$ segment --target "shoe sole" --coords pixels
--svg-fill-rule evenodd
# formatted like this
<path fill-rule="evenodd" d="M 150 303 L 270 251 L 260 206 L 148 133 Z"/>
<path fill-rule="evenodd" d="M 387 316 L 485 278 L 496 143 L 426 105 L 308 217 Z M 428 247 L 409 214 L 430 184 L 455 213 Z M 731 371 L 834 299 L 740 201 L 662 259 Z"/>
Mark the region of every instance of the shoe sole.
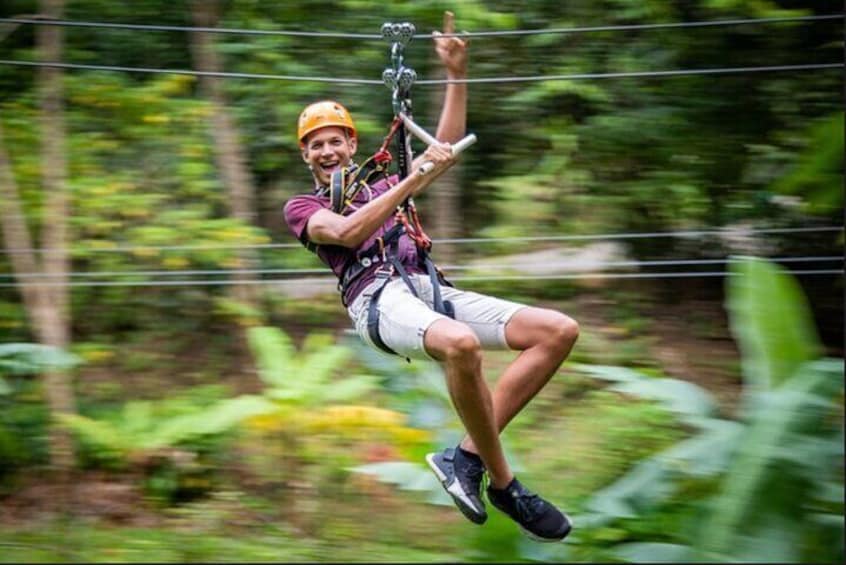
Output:
<path fill-rule="evenodd" d="M 479 515 L 462 500 L 449 490 L 447 482 L 447 477 L 443 474 L 434 461 L 435 453 L 426 454 L 426 460 L 428 465 L 435 474 L 444 489 L 453 500 L 456 506 L 466 518 L 475 524 L 480 525 L 484 523 L 487 519 L 487 515 Z"/>
<path fill-rule="evenodd" d="M 555 543 L 562 542 L 569 534 L 572 530 L 572 520 L 568 520 L 568 527 L 564 534 L 559 537 L 553 538 L 547 538 L 541 537 L 531 532 L 518 524 L 518 526 L 521 531 L 525 536 L 534 541 L 544 543 Z"/>

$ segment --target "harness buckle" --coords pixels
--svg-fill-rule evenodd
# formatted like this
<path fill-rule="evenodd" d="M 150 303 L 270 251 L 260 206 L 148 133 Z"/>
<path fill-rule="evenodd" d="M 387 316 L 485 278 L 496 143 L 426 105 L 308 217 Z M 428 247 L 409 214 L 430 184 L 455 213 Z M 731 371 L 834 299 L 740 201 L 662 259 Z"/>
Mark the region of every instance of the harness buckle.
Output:
<path fill-rule="evenodd" d="M 392 277 L 395 271 L 394 265 L 389 262 L 384 262 L 374 273 L 375 279 L 388 279 Z"/>

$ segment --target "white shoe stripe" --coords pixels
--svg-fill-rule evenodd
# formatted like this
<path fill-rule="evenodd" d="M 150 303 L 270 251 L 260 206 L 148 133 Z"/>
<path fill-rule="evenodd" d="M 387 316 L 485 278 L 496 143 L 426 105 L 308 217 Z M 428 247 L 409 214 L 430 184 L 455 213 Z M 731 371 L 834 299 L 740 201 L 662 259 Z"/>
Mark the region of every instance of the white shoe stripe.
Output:
<path fill-rule="evenodd" d="M 430 467 L 436 474 L 441 481 L 445 481 L 447 477 L 443 473 L 438 466 L 434 461 L 435 454 L 429 454 L 426 456 L 426 460 Z"/>
<path fill-rule="evenodd" d="M 463 490 L 457 480 L 451 483 L 446 489 L 450 493 L 461 500 L 468 506 L 476 512 L 481 512 Z"/>

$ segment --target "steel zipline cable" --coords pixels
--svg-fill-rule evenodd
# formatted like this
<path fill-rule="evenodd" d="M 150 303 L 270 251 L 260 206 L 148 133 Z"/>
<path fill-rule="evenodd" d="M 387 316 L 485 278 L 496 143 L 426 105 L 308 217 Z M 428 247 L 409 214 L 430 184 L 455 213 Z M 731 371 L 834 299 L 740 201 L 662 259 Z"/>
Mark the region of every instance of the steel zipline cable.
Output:
<path fill-rule="evenodd" d="M 552 34 L 570 34 L 596 32 L 649 30 L 658 29 L 684 29 L 700 27 L 713 27 L 760 24 L 818 21 L 844 19 L 843 14 L 821 14 L 817 15 L 771 17 L 640 24 L 605 25 L 577 27 L 513 30 L 499 30 L 455 33 L 443 36 L 474 37 L 501 37 Z M 272 30 L 143 24 L 59 20 L 47 18 L 18 17 L 16 18 L 0 18 L 0 23 L 94 28 L 107 29 L 120 29 L 141 31 L 188 32 L 197 32 L 239 35 L 254 35 L 300 37 L 317 37 L 364 40 L 380 40 L 384 38 L 381 34 L 317 31 L 287 30 Z M 412 37 L 426 39 L 432 36 L 421 32 Z"/>
<path fill-rule="evenodd" d="M 786 65 L 645 71 L 472 78 L 460 80 L 417 80 L 416 84 L 537 82 L 551 80 L 660 77 L 812 70 L 843 68 L 843 62 Z M 448 34 L 462 37 L 487 36 L 508 36 L 702 27 L 843 19 L 841 14 L 665 23 L 475 32 Z M 383 39 L 382 34 L 362 34 L 281 30 L 263 30 L 66 21 L 46 18 L 0 18 L 0 24 L 24 24 L 162 31 L 186 31 L 231 34 L 345 38 L 350 39 Z M 38 61 L 0 60 L 2 65 L 201 76 L 372 85 L 384 84 L 382 80 L 227 72 L 216 72 Z M 461 238 L 434 240 L 443 243 L 471 243 L 533 241 L 552 241 L 712 235 L 721 234 L 778 233 L 843 230 L 841 226 L 816 228 L 783 228 L 748 230 L 700 230 L 673 232 L 496 238 Z M 332 277 L 320 279 L 266 279 L 239 281 L 215 280 L 37 282 L 44 286 L 165 286 L 255 284 L 301 284 L 305 280 L 333 281 Z M 307 269 L 254 269 L 246 270 L 145 271 L 131 272 L 69 273 L 69 276 L 150 275 L 162 276 L 224 274 L 308 274 L 326 272 Z M 728 276 L 729 272 L 609 273 L 582 273 L 557 275 L 535 275 L 537 279 L 598 278 L 652 278 Z M 94 248 L 85 250 L 95 252 L 130 252 L 134 250 L 173 250 L 299 248 L 300 244 L 257 244 L 253 245 L 191 245 Z M 699 265 L 727 263 L 729 259 L 704 260 L 634 261 L 611 263 L 596 266 Z M 471 275 L 452 278 L 457 281 L 509 280 L 523 277 L 507 275 Z M 844 270 L 822 269 L 791 271 L 796 274 L 842 274 Z M 786 261 L 834 261 L 837 257 L 801 257 L 780 259 Z M 43 254 L 56 252 L 50 249 L 4 250 L 8 253 L 37 252 Z M 41 275 L 26 274 L 19 277 L 37 278 Z M 429 34 L 418 34 L 413 37 L 429 38 Z M 0 283 L 0 286 L 18 286 L 14 283 Z"/>
<path fill-rule="evenodd" d="M 489 77 L 458 79 L 428 79 L 416 80 L 415 85 L 425 86 L 462 83 L 469 84 L 495 83 L 534 82 L 566 80 L 661 77 L 750 73 L 818 70 L 844 68 L 844 62 L 835 63 L 818 63 L 787 65 L 690 69 L 678 69 L 655 71 L 642 71 L 599 73 L 583 73 L 548 75 Z M 216 71 L 199 71 L 183 69 L 167 69 L 39 61 L 7 60 L 0 60 L 0 65 L 38 67 L 160 74 L 173 74 L 203 77 L 276 80 L 282 81 L 313 82 L 359 85 L 384 85 L 383 80 L 317 76 L 306 76 Z"/>
<path fill-rule="evenodd" d="M 420 86 L 460 83 L 474 84 L 493 83 L 536 82 L 540 81 L 621 78 L 636 78 L 723 74 L 817 70 L 843 67 L 843 63 L 810 63 L 806 64 L 696 69 L 684 69 L 598 73 L 579 73 L 548 75 L 467 78 L 450 80 L 440 79 L 424 79 L 415 81 Z M 2 65 L 160 74 L 176 74 L 203 77 L 254 79 L 362 85 L 383 85 L 383 80 L 319 76 L 307 76 L 217 71 L 203 71 L 73 63 L 53 61 L 29 61 L 0 59 Z M 844 19 L 844 15 L 836 14 L 683 22 L 595 26 L 583 27 L 473 32 L 464 32 L 457 34 L 445 34 L 465 37 L 484 36 L 528 35 L 677 28 L 707 27 L 801 21 L 814 21 Z M 264 30 L 158 25 L 73 21 L 44 18 L 0 18 L 0 23 L 65 26 L 154 31 L 187 31 L 232 34 L 273 35 L 359 39 L 383 39 L 382 34 L 364 34 L 287 30 Z M 419 34 L 414 37 L 431 37 Z"/>
<path fill-rule="evenodd" d="M 453 238 L 433 239 L 433 243 L 468 244 L 484 244 L 534 242 L 646 239 L 673 237 L 691 237 L 735 235 L 746 236 L 762 234 L 830 233 L 844 231 L 844 226 L 776 227 L 687 230 L 656 232 L 628 232 L 597 234 L 585 234 L 534 236 L 522 236 L 479 238 Z M 139 245 L 127 246 L 116 245 L 76 249 L 72 251 L 88 253 L 126 253 L 156 251 L 197 251 L 231 249 L 301 249 L 302 243 L 268 243 L 262 244 Z M 8 249 L 0 248 L 0 254 L 14 254 L 29 253 L 50 254 L 60 252 L 51 248 L 28 248 Z"/>
<path fill-rule="evenodd" d="M 291 285 L 303 287 L 324 283 L 334 289 L 337 284 L 337 277 L 315 277 L 309 278 L 232 280 L 230 279 L 194 280 L 114 281 L 82 281 L 22 283 L 17 282 L 0 283 L 0 287 L 14 287 L 30 284 L 46 287 L 148 287 L 187 286 L 207 286 L 254 285 Z M 531 280 L 617 279 L 658 279 L 711 277 L 722 276 L 734 276 L 730 271 L 684 271 L 680 272 L 605 273 L 589 272 L 547 275 L 532 275 Z M 526 275 L 470 275 L 449 277 L 451 281 L 459 282 L 486 281 L 527 280 Z M 844 268 L 839 269 L 810 269 L 786 270 L 788 274 L 809 276 L 830 275 L 844 275 Z"/>
<path fill-rule="evenodd" d="M 99 278 L 133 276 L 163 276 L 168 277 L 181 276 L 255 274 L 310 275 L 326 275 L 326 268 L 269 268 L 267 269 L 208 269 L 186 270 L 155 270 L 85 271 L 73 271 L 65 274 L 41 273 L 0 274 L 0 279 L 45 279 L 66 277 L 75 278 Z M 641 261 L 601 261 L 591 265 L 592 269 L 653 267 L 658 266 L 691 266 L 724 264 L 733 261 L 728 257 L 715 259 L 680 259 Z M 827 262 L 844 261 L 843 256 L 803 256 L 801 257 L 767 257 L 769 261 L 788 263 Z M 503 266 L 492 264 L 474 264 L 469 266 L 463 265 L 443 265 L 443 270 L 449 272 L 456 271 L 503 270 Z M 546 268 L 562 267 L 563 263 L 545 262 L 541 265 Z"/>

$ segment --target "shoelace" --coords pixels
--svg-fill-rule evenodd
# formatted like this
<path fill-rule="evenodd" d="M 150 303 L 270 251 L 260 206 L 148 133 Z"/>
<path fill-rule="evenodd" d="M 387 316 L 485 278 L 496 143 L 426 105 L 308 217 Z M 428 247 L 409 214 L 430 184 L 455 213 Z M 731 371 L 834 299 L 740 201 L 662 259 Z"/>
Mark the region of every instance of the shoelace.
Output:
<path fill-rule="evenodd" d="M 531 522 L 537 519 L 545 507 L 544 501 L 536 494 L 524 489 L 518 495 L 515 499 L 515 504 L 519 517 L 522 522 Z"/>
<path fill-rule="evenodd" d="M 467 478 L 473 488 L 473 494 L 478 494 L 483 478 L 485 470 L 483 466 L 477 464 L 472 462 L 468 462 L 462 466 L 460 471 L 463 476 Z"/>

